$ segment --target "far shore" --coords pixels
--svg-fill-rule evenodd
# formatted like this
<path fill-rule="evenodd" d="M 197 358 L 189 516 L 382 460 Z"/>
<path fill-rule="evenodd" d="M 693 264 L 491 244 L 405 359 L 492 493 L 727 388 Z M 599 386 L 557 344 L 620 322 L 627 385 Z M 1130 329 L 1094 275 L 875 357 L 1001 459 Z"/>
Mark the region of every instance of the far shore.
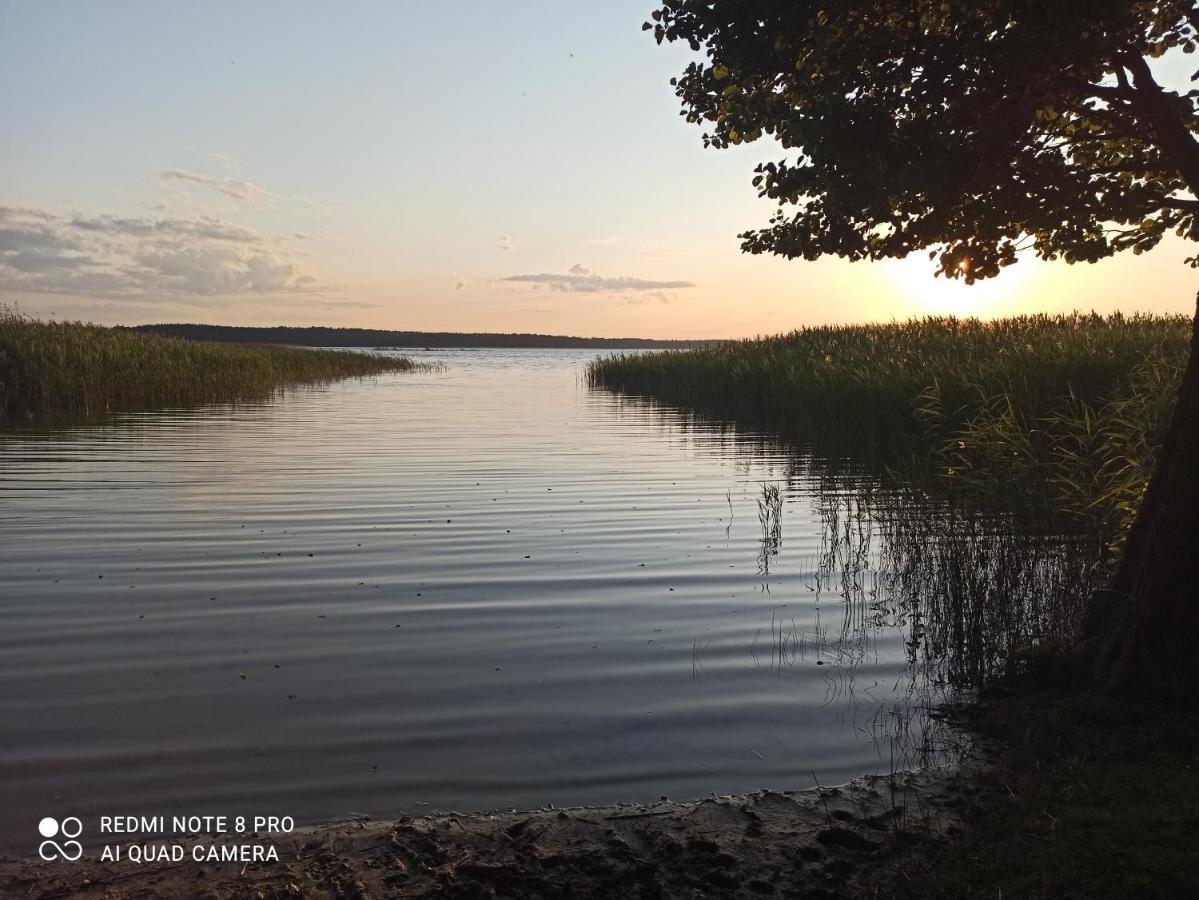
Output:
<path fill-rule="evenodd" d="M 233 343 L 278 344 L 311 347 L 345 347 L 387 349 L 593 349 L 597 350 L 646 349 L 694 349 L 716 345 L 724 341 L 709 339 L 673 339 L 618 337 L 597 337 L 532 333 L 415 331 L 321 326 L 234 326 L 186 323 L 163 323 L 134 326 L 126 330 L 169 337 Z"/>

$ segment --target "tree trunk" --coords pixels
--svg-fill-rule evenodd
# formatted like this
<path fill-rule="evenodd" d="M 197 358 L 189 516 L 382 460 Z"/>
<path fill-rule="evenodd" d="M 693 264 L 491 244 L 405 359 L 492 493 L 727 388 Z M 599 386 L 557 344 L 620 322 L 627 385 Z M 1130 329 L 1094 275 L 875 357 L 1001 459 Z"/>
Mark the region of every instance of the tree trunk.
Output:
<path fill-rule="evenodd" d="M 1093 599 L 1089 627 L 1096 651 L 1094 662 L 1100 682 L 1119 691 L 1148 695 L 1193 695 L 1199 685 L 1199 420 L 1199 308 L 1192 331 L 1191 353 L 1184 373 L 1175 411 L 1156 467 L 1128 538 L 1112 585 Z"/>

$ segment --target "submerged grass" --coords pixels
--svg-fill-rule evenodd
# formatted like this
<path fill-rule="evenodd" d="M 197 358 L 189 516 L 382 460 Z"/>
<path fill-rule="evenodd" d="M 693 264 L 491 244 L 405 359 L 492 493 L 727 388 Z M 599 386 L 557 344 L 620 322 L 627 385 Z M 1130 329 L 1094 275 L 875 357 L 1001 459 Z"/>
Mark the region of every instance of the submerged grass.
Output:
<path fill-rule="evenodd" d="M 879 325 L 809 328 L 781 336 L 731 342 L 699 350 L 622 355 L 594 360 L 587 373 L 590 386 L 638 395 L 800 439 L 840 443 L 870 453 L 911 480 L 952 482 L 953 488 L 1022 504 L 1045 503 L 1076 516 L 1117 542 L 1149 477 L 1187 355 L 1190 321 L 1181 316 L 1072 315 L 1024 316 L 985 322 L 972 319 L 934 318 Z"/>
<path fill-rule="evenodd" d="M 144 409 L 158 406 L 262 398 L 288 386 L 413 369 L 417 365 L 405 358 L 360 353 L 275 346 L 236 345 L 186 340 L 74 322 L 43 322 L 0 306 L 0 421 L 48 413 L 93 414 L 115 409 Z"/>

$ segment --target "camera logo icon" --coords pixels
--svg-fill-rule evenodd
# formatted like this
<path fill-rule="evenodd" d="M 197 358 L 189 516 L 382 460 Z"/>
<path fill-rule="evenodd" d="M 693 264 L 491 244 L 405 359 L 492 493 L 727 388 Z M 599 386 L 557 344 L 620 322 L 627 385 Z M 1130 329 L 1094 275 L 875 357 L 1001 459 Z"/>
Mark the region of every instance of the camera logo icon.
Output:
<path fill-rule="evenodd" d="M 44 839 L 38 847 L 39 856 L 44 860 L 51 861 L 59 858 L 71 862 L 79 860 L 83 851 L 81 843 L 75 839 L 82 833 L 82 821 L 76 817 L 67 817 L 60 821 L 52 817 L 44 817 L 38 824 L 38 831 Z M 54 840 L 56 837 L 66 838 L 60 843 Z"/>

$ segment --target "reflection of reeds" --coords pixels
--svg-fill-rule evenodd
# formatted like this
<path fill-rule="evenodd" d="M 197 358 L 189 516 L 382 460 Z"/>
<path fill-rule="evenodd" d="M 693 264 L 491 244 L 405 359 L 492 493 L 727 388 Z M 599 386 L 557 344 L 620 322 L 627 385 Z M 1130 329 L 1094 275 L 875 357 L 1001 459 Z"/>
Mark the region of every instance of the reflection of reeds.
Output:
<path fill-rule="evenodd" d="M 805 662 L 817 662 L 827 687 L 825 703 L 858 722 L 860 713 L 869 712 L 860 727 L 895 772 L 955 760 L 966 741 L 935 712 L 947 696 L 1017 668 L 1041 648 L 1068 644 L 1074 639 L 1103 548 L 1095 536 L 1061 531 L 1051 523 L 1011 514 L 971 515 L 945 502 L 929 500 L 915 492 L 884 492 L 867 485 L 855 493 L 843 480 L 835 479 L 815 499 L 825 528 L 811 576 L 818 602 L 826 592 L 839 600 L 842 612 L 835 627 L 822 626 L 819 604 L 815 626 L 802 627 L 773 609 L 769 624 L 755 633 L 749 649 L 754 665 L 777 673 Z M 877 637 L 898 631 L 902 635 L 909 663 L 900 699 L 881 701 L 856 681 L 859 666 L 874 655 Z"/>
<path fill-rule="evenodd" d="M 711 644 L 710 639 L 701 643 L 697 637 L 693 639 L 691 658 L 692 666 L 692 678 L 698 678 L 700 674 L 707 671 L 703 661 L 703 655 Z"/>
<path fill-rule="evenodd" d="M 764 666 L 772 671 L 777 672 L 805 661 L 812 657 L 824 664 L 836 665 L 852 655 L 844 640 L 830 641 L 826 630 L 817 623 L 813 631 L 805 631 L 799 628 L 794 618 L 784 619 L 776 611 L 772 611 L 768 637 L 764 648 L 762 630 L 756 631 L 750 646 L 750 654 L 756 667 L 763 667 L 764 649 L 769 651 L 769 656 Z"/>
<path fill-rule="evenodd" d="M 1049 523 L 1012 514 L 980 515 L 905 493 L 834 494 L 821 498 L 825 531 L 816 583 L 835 581 L 844 604 L 843 635 L 886 626 L 902 628 L 912 664 L 936 669 L 938 679 L 957 687 L 977 684 L 992 675 L 1012 670 L 1037 649 L 1068 646 L 1074 641 L 1102 549 L 1095 536 L 1060 531 Z M 863 579 L 869 571 L 875 574 L 868 588 Z"/>

